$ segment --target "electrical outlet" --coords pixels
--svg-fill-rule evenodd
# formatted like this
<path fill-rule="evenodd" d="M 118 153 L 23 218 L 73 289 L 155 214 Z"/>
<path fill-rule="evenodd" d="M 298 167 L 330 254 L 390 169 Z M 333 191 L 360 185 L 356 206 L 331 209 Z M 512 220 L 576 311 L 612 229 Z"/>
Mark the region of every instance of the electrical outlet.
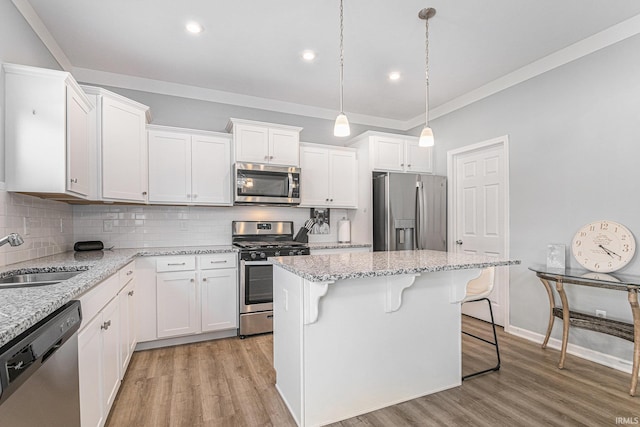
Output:
<path fill-rule="evenodd" d="M 60 220 L 60 233 L 64 233 L 63 219 L 61 217 Z"/>
<path fill-rule="evenodd" d="M 113 220 L 108 219 L 103 221 L 103 232 L 113 232 Z"/>
<path fill-rule="evenodd" d="M 595 310 L 595 312 L 596 316 L 602 318 L 606 318 L 606 311 L 602 310 Z"/>

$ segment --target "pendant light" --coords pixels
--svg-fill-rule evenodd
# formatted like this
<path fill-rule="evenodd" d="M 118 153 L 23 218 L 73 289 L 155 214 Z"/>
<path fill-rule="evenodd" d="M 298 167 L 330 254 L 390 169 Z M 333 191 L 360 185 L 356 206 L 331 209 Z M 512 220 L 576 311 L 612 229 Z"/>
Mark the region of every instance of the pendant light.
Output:
<path fill-rule="evenodd" d="M 345 137 L 350 135 L 350 128 L 348 120 L 343 109 L 343 82 L 344 78 L 343 67 L 344 58 L 343 39 L 343 0 L 340 0 L 340 112 L 336 119 L 334 127 L 334 136 L 341 137 Z"/>
<path fill-rule="evenodd" d="M 429 126 L 429 24 L 428 20 L 436 14 L 435 8 L 426 8 L 421 10 L 420 10 L 418 15 L 420 19 L 424 19 L 426 28 L 425 35 L 425 76 L 426 80 L 425 109 L 425 126 L 420 135 L 419 144 L 420 147 L 432 147 L 434 144 L 434 137 L 432 129 Z"/>

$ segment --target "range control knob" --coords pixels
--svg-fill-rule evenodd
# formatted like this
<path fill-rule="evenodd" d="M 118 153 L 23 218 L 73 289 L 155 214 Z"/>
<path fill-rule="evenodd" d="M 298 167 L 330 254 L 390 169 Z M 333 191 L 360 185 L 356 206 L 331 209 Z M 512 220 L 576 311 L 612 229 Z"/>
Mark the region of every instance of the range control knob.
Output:
<path fill-rule="evenodd" d="M 251 259 L 255 259 L 257 256 L 258 255 L 254 252 L 253 251 L 250 255 Z"/>
<path fill-rule="evenodd" d="M 295 251 L 289 251 L 289 255 L 291 256 L 295 255 Z"/>
<path fill-rule="evenodd" d="M 264 258 L 262 259 L 266 258 L 266 254 L 263 252 L 260 253 L 260 258 Z"/>
<path fill-rule="evenodd" d="M 298 250 L 297 255 L 304 255 L 304 251 L 302 250 Z"/>
<path fill-rule="evenodd" d="M 280 251 L 275 251 L 274 256 L 278 257 L 279 255 L 280 257 Z"/>

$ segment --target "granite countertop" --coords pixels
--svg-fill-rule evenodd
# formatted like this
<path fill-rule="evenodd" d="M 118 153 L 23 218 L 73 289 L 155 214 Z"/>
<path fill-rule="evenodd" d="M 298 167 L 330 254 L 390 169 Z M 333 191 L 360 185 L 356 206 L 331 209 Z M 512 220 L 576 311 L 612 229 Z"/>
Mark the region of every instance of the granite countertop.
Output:
<path fill-rule="evenodd" d="M 56 284 L 37 287 L 13 288 L 0 288 L 0 346 L 2 346 L 69 301 L 76 298 L 107 278 L 138 256 L 188 255 L 236 252 L 235 247 L 229 246 L 174 247 L 107 250 L 103 251 L 69 252 L 10 265 L 0 268 L 0 278 L 25 273 L 67 271 L 84 271 L 74 277 Z"/>
<path fill-rule="evenodd" d="M 491 266 L 502 266 L 520 264 L 520 260 L 497 259 L 484 256 L 451 253 L 439 251 L 423 250 L 419 251 L 360 252 L 325 255 L 314 255 L 290 257 L 280 257 L 268 258 L 272 263 L 301 277 L 310 281 L 317 282 L 332 281 L 344 279 L 385 276 L 476 268 L 485 268 Z"/>
<path fill-rule="evenodd" d="M 308 243 L 308 245 L 311 250 L 330 249 L 338 249 L 359 248 L 371 248 L 373 244 L 367 243 L 350 243 L 328 242 L 317 242 L 313 243 Z"/>

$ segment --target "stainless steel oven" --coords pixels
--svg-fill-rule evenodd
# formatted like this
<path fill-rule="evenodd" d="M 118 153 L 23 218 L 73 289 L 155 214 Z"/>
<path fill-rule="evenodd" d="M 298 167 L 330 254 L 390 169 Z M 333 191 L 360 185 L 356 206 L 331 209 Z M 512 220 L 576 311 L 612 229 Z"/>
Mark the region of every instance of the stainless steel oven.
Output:
<path fill-rule="evenodd" d="M 300 203 L 300 169 L 295 167 L 274 166 L 261 164 L 236 163 L 234 169 L 235 173 L 234 204 L 297 205 Z"/>
<path fill-rule="evenodd" d="M 240 271 L 239 278 L 239 310 L 240 314 L 239 325 L 239 333 L 240 337 L 273 331 L 273 266 L 266 258 L 280 256 L 309 255 L 308 245 L 293 241 L 293 223 L 288 221 L 233 221 L 232 226 L 232 243 L 239 248 Z"/>

